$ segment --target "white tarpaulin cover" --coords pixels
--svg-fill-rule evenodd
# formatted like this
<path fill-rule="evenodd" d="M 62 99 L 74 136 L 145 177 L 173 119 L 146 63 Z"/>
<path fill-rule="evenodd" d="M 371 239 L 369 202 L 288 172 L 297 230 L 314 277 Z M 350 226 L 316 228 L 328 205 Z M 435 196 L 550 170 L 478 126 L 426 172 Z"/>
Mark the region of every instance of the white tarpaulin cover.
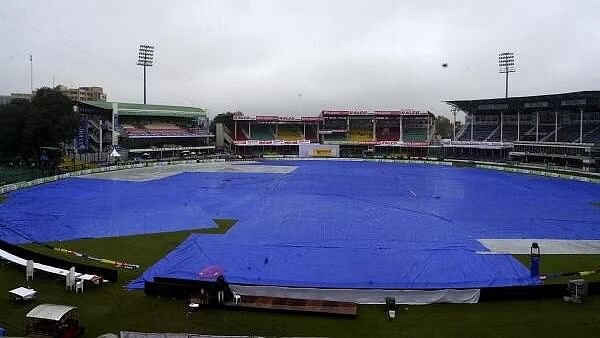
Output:
<path fill-rule="evenodd" d="M 230 285 L 231 290 L 240 295 L 306 299 L 348 302 L 363 304 L 385 304 L 385 297 L 394 297 L 397 304 L 418 305 L 437 303 L 477 303 L 480 296 L 480 289 L 452 289 L 430 290 L 397 290 L 375 289 L 330 289 L 308 288 L 296 288 L 269 286 L 260 286 Z"/>
<path fill-rule="evenodd" d="M 538 243 L 542 254 L 600 254 L 600 240 L 585 240 L 551 239 L 479 239 L 478 241 L 494 253 L 526 254 L 530 254 L 530 248 L 533 242 Z"/>

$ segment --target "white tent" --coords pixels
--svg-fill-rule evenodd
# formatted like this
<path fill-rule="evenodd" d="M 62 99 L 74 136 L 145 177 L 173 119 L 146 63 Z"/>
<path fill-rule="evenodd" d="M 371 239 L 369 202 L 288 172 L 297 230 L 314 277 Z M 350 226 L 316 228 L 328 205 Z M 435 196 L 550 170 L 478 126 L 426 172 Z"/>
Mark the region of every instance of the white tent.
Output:
<path fill-rule="evenodd" d="M 41 319 L 56 321 L 60 320 L 62 318 L 67 314 L 77 308 L 71 306 L 51 304 L 41 304 L 30 311 L 26 314 L 26 318 Z"/>
<path fill-rule="evenodd" d="M 108 155 L 111 157 L 121 157 L 121 156 L 116 149 L 117 148 L 113 148 L 112 152 Z"/>

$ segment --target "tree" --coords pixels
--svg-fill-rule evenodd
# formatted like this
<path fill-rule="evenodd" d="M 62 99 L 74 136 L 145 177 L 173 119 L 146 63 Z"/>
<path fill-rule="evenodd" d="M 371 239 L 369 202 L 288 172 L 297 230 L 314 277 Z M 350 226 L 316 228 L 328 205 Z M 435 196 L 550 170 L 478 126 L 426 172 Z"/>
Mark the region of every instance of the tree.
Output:
<path fill-rule="evenodd" d="M 0 133 L 0 158 L 8 158 L 13 157 L 20 152 L 22 141 L 22 134 L 24 119 L 24 117 L 31 108 L 31 104 L 29 101 L 21 99 L 16 99 L 12 103 L 0 106 Z"/>
<path fill-rule="evenodd" d="M 26 100 L 15 100 L 6 105 L 0 106 L 0 151 L 1 157 L 10 157 L 21 156 L 37 162 L 40 152 L 40 147 L 60 147 L 63 142 L 70 141 L 75 136 L 79 123 L 79 114 L 73 111 L 73 105 L 70 99 L 58 90 L 47 88 L 40 88 L 30 102 Z"/>
<path fill-rule="evenodd" d="M 444 116 L 441 116 L 441 115 L 436 117 L 436 133 L 440 135 L 441 138 L 451 138 L 453 135 L 453 125 L 449 119 Z"/>
<path fill-rule="evenodd" d="M 225 127 L 229 128 L 230 130 L 234 130 L 234 126 L 233 119 L 234 113 L 230 112 L 225 112 L 227 113 L 221 113 L 215 116 L 215 118 L 211 121 L 209 129 L 211 133 L 215 133 L 217 123 L 223 123 Z"/>

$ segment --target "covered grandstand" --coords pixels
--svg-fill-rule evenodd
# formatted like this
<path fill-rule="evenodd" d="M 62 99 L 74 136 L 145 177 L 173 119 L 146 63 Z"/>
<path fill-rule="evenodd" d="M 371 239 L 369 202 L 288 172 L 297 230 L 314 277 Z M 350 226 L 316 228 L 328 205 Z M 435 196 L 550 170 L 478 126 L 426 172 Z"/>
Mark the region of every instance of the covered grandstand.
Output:
<path fill-rule="evenodd" d="M 600 171 L 600 91 L 582 91 L 557 94 L 488 99 L 445 101 L 467 114 L 465 124 L 457 133 L 455 141 L 444 143 L 444 153 L 446 157 L 481 159 L 533 163 L 591 171 Z"/>
<path fill-rule="evenodd" d="M 299 144 L 321 143 L 328 145 L 336 145 L 340 147 L 341 156 L 350 157 L 357 157 L 381 155 L 391 155 L 401 157 L 415 156 L 426 157 L 428 144 L 433 139 L 434 127 L 434 115 L 427 111 L 409 110 L 377 111 L 323 110 L 319 116 L 298 118 L 273 116 L 261 116 L 251 117 L 238 113 L 233 116 L 234 128 L 226 131 L 238 154 L 247 155 L 299 155 Z"/>
<path fill-rule="evenodd" d="M 300 144 L 318 143 L 318 133 L 320 118 L 316 117 L 301 117 L 301 118 L 277 116 L 256 116 L 254 117 L 246 116 L 241 113 L 236 113 L 233 117 L 233 130 L 226 129 L 225 131 L 229 139 L 234 146 L 238 154 L 251 156 L 274 155 L 298 155 L 298 148 Z"/>
<path fill-rule="evenodd" d="M 114 148 L 118 149 L 122 156 L 150 158 L 175 158 L 185 156 L 192 153 L 199 154 L 210 152 L 215 148 L 210 139 L 214 136 L 209 133 L 207 111 L 201 108 L 159 105 L 149 105 L 113 102 L 84 101 L 78 103 L 78 109 L 80 113 L 80 128 L 75 142 L 77 151 L 81 153 L 92 152 L 109 152 Z"/>

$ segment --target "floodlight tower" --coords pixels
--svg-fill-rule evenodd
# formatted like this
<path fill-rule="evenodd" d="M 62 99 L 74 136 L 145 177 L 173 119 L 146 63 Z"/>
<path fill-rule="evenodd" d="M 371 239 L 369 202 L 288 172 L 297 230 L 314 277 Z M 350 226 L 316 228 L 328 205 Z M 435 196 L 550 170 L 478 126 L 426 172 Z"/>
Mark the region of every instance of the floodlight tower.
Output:
<path fill-rule="evenodd" d="M 151 67 L 153 64 L 153 60 L 154 46 L 146 45 L 140 45 L 139 49 L 137 65 L 139 66 L 143 66 L 143 70 L 144 78 L 143 76 L 144 84 L 144 106 L 146 103 L 146 67 Z"/>
<path fill-rule="evenodd" d="M 452 107 L 451 105 L 451 112 L 453 115 L 453 132 L 452 141 L 456 141 L 456 116 L 459 109 L 458 108 L 458 107 L 453 105 Z"/>
<path fill-rule="evenodd" d="M 514 60 L 514 53 L 510 52 L 503 52 L 499 53 L 498 60 L 499 69 L 499 73 L 506 73 L 505 88 L 505 98 L 508 98 L 508 87 L 509 73 L 516 72 Z"/>

